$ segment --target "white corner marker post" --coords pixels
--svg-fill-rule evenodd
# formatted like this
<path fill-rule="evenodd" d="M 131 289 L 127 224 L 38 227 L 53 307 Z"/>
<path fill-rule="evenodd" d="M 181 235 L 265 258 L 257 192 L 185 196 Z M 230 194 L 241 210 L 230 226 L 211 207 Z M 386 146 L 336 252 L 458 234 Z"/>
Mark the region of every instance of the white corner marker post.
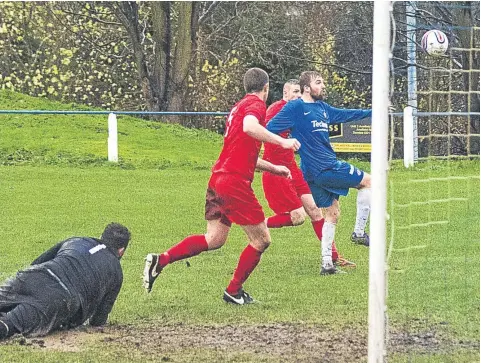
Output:
<path fill-rule="evenodd" d="M 404 166 L 407 168 L 414 165 L 414 130 L 413 109 L 410 105 L 404 108 L 403 115 L 403 132 L 404 138 L 403 136 L 404 156 Z"/>
<path fill-rule="evenodd" d="M 108 161 L 114 162 L 118 162 L 118 142 L 117 123 L 117 119 L 116 114 L 110 112 L 108 119 Z"/>

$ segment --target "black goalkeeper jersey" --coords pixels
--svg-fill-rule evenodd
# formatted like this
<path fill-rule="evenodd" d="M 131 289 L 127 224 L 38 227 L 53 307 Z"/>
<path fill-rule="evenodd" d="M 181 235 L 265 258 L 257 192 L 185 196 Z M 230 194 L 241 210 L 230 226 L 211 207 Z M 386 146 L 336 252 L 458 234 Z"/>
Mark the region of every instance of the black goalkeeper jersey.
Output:
<path fill-rule="evenodd" d="M 59 287 L 69 292 L 73 299 L 74 305 L 78 305 L 79 309 L 70 318 L 69 325 L 74 326 L 79 325 L 90 319 L 90 325 L 101 325 L 105 323 L 119 293 L 123 279 L 123 275 L 119 259 L 116 252 L 103 244 L 101 240 L 95 238 L 81 237 L 73 237 L 59 243 L 44 253 L 32 262 L 32 266 L 27 270 L 41 270 L 46 271 L 59 283 Z M 38 294 L 42 293 L 42 286 L 38 286 Z"/>

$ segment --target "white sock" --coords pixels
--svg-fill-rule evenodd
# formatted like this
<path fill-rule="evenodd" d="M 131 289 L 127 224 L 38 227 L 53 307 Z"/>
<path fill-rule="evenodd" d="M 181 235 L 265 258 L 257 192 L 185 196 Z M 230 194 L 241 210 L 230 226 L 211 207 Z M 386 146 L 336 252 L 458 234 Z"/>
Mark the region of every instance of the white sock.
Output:
<path fill-rule="evenodd" d="M 370 211 L 371 192 L 371 188 L 366 188 L 358 190 L 357 203 L 357 213 L 355 226 L 354 230 L 355 234 L 359 237 L 363 236 L 365 232 L 365 228 L 367 223 Z"/>
<path fill-rule="evenodd" d="M 336 224 L 326 221 L 325 222 L 322 231 L 321 251 L 322 255 L 322 265 L 328 264 L 332 264 L 332 244 L 334 240 Z"/>

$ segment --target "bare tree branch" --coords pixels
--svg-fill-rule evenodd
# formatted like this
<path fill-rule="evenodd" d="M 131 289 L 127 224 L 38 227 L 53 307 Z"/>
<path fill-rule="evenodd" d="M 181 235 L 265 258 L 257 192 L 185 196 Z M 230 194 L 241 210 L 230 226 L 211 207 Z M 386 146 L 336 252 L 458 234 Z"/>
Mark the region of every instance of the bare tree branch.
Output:
<path fill-rule="evenodd" d="M 59 9 L 64 13 L 66 14 L 89 19 L 92 19 L 102 24 L 116 26 L 122 26 L 122 24 L 117 22 L 112 22 L 103 20 L 93 15 L 87 15 L 79 13 L 76 13 L 72 11 L 70 11 L 64 8 Z"/>
<path fill-rule="evenodd" d="M 332 67 L 344 70 L 352 73 L 370 75 L 372 74 L 372 71 L 361 71 L 348 68 L 337 64 L 321 62 L 319 61 L 315 61 L 311 59 L 295 57 L 287 54 L 282 54 L 283 57 L 285 57 L 301 61 L 304 61 L 308 63 L 317 64 L 322 65 L 328 67 Z M 279 55 L 275 53 L 270 51 L 268 53 L 278 56 Z"/>
<path fill-rule="evenodd" d="M 213 1 L 209 6 L 208 8 L 204 10 L 202 14 L 200 16 L 198 22 L 199 25 L 201 25 L 206 19 L 220 3 L 219 1 Z"/>

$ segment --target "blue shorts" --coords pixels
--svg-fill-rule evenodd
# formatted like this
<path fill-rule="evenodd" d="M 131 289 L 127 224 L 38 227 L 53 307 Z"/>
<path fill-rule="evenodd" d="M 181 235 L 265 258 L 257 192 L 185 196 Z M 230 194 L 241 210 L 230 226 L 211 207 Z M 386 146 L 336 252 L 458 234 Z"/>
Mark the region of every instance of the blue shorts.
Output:
<path fill-rule="evenodd" d="M 348 194 L 349 189 L 359 186 L 364 176 L 364 172 L 350 164 L 342 161 L 337 161 L 336 165 L 331 169 L 323 170 L 314 180 L 308 180 L 308 183 L 317 207 L 324 208 L 331 206 L 334 200 L 338 200 L 340 195 L 345 196 Z"/>

